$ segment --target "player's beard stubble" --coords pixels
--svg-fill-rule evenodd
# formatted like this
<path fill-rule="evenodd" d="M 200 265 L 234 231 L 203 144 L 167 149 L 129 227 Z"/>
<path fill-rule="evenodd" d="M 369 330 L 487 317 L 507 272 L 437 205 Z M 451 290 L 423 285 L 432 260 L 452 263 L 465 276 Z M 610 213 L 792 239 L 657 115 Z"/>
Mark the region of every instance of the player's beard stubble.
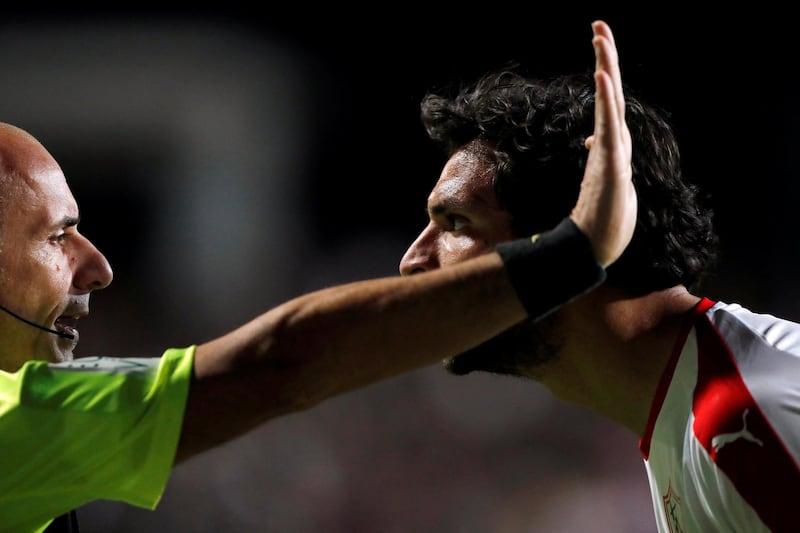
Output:
<path fill-rule="evenodd" d="M 443 365 L 450 372 L 457 375 L 463 375 L 476 371 L 483 371 L 498 374 L 527 377 L 537 379 L 538 368 L 555 360 L 560 350 L 561 344 L 557 334 L 558 317 L 556 312 L 536 321 L 526 320 L 472 349 L 446 360 Z"/>

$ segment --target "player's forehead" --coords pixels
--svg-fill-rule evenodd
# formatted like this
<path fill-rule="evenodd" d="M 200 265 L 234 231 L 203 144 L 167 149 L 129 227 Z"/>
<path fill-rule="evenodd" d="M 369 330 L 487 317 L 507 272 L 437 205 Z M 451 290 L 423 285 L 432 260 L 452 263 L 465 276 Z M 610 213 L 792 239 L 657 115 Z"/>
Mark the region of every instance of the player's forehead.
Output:
<path fill-rule="evenodd" d="M 472 210 L 495 209 L 499 206 L 493 183 L 496 170 L 496 161 L 491 151 L 483 141 L 473 141 L 453 153 L 444 166 L 437 182 L 428 198 L 428 209 L 443 205 L 464 210 Z"/>

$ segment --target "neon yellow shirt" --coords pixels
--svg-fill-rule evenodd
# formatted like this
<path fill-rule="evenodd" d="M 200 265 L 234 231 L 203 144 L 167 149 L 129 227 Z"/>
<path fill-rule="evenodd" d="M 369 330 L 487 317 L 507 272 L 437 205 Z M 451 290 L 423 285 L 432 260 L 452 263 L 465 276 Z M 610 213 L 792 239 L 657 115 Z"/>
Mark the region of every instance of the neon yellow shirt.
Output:
<path fill-rule="evenodd" d="M 116 500 L 153 510 L 160 500 L 172 469 L 184 413 L 195 351 L 193 347 L 167 350 L 161 358 L 82 358 L 59 364 L 31 360 L 15 373 L 0 372 L 0 532 L 35 533 L 42 531 L 57 516 L 95 500 Z"/>

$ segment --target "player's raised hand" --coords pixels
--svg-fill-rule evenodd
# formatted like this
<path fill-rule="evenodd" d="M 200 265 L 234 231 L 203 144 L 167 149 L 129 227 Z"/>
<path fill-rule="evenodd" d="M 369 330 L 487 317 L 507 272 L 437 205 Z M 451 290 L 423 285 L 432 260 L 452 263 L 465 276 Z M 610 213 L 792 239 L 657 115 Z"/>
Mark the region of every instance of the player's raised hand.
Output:
<path fill-rule="evenodd" d="M 625 119 L 625 103 L 616 45 L 610 28 L 603 20 L 592 23 L 593 43 L 596 61 L 594 76 L 595 82 L 595 119 L 594 132 L 586 141 L 589 154 L 578 200 L 571 214 L 572 219 L 591 241 L 598 261 L 604 266 L 610 265 L 620 256 L 630 241 L 635 227 L 637 212 L 636 192 L 632 182 L 631 155 L 631 138 Z"/>

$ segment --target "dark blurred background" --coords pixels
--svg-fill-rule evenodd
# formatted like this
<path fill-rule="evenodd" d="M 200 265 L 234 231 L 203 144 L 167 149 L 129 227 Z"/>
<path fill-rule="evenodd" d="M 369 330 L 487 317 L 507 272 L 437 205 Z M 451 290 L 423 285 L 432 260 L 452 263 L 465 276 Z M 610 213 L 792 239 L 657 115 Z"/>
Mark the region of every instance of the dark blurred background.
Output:
<path fill-rule="evenodd" d="M 233 6 L 202 10 L 88 10 L 4 8 L 0 22 L 0 120 L 22 126 L 40 139 L 62 165 L 82 209 L 81 229 L 104 251 L 116 271 L 113 287 L 92 297 L 92 317 L 82 322 L 79 355 L 141 356 L 214 338 L 287 298 L 334 283 L 396 273 L 400 256 L 426 222 L 424 203 L 443 161 L 418 124 L 418 102 L 427 90 L 470 79 L 490 68 L 517 60 L 542 76 L 592 67 L 591 20 L 605 18 L 616 34 L 625 81 L 643 98 L 670 111 L 683 149 L 684 171 L 710 194 L 722 242 L 721 268 L 706 286 L 706 295 L 799 320 L 796 211 L 797 179 L 796 33 L 790 14 L 751 6 L 747 12 L 652 7 L 647 12 L 493 3 L 478 6 L 368 5 L 359 8 L 297 5 L 247 10 Z M 83 532 L 493 533 L 594 531 L 634 533 L 655 531 L 648 488 L 635 436 L 580 408 L 560 403 L 533 382 L 484 375 L 456 378 L 433 366 L 332 399 L 313 409 L 273 421 L 255 433 L 177 468 L 155 513 L 112 502 L 93 503 L 81 510 Z"/>

